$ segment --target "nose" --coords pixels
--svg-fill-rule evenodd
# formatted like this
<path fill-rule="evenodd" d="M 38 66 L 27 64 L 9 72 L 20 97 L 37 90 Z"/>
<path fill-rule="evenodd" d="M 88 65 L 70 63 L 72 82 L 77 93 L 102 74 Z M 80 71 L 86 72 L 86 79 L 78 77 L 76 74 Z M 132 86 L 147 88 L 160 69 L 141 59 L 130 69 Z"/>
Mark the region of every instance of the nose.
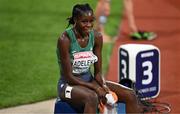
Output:
<path fill-rule="evenodd" d="M 86 25 L 88 28 L 92 26 L 92 24 L 89 20 Z"/>

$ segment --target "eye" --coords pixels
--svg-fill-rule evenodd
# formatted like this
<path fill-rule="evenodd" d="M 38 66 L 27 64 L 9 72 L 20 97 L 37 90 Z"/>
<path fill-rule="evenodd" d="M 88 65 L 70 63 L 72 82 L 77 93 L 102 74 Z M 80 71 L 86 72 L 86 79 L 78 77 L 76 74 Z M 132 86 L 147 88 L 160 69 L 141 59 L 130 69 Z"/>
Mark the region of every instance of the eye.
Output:
<path fill-rule="evenodd" d="M 86 23 L 89 21 L 87 20 L 83 20 L 80 22 Z"/>
<path fill-rule="evenodd" d="M 94 19 L 92 19 L 88 22 L 93 23 L 94 21 Z"/>
<path fill-rule="evenodd" d="M 85 23 L 89 23 L 87 22 L 92 23 L 94 22 L 94 19 L 90 19 L 92 20 L 83 20 L 80 22 Z"/>

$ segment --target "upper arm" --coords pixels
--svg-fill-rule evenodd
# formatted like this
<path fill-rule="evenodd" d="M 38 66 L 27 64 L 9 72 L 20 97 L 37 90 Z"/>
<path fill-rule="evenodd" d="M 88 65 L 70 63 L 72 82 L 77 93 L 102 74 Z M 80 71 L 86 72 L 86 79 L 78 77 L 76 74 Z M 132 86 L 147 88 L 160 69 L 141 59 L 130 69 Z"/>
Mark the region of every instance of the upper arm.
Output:
<path fill-rule="evenodd" d="M 102 34 L 96 31 L 94 33 L 95 38 L 94 42 L 95 40 L 94 44 L 94 48 L 93 51 L 96 56 L 98 57 L 98 61 L 94 64 L 94 71 L 95 77 L 98 73 L 102 73 L 102 53 L 103 39 Z"/>
<path fill-rule="evenodd" d="M 60 55 L 60 58 L 59 58 L 61 62 L 61 66 L 63 75 L 67 77 L 68 76 L 70 76 L 71 70 L 72 69 L 71 66 L 70 57 L 69 52 L 70 42 L 69 38 L 68 38 L 66 33 L 64 33 L 59 37 L 57 47 L 59 51 Z"/>

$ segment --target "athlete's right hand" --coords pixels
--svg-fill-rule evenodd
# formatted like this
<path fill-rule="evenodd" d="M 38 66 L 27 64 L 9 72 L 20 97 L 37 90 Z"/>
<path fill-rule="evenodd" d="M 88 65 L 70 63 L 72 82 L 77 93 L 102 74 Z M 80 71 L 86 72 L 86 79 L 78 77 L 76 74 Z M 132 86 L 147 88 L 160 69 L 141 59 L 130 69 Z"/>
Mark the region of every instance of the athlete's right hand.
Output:
<path fill-rule="evenodd" d="M 105 104 L 106 101 L 105 98 L 106 100 L 105 96 L 107 93 L 104 89 L 105 88 L 103 88 L 99 86 L 96 90 L 95 90 L 100 100 L 104 99 L 103 100 Z"/>

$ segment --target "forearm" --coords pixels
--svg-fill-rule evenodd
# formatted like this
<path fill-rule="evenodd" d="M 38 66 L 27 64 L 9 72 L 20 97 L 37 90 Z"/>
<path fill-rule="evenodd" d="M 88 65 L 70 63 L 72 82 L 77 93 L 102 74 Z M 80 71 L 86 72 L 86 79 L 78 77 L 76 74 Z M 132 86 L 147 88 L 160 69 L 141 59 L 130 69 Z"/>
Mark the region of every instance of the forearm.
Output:
<path fill-rule="evenodd" d="M 104 78 L 101 73 L 99 73 L 95 75 L 95 79 L 98 84 L 102 87 L 104 86 L 102 85 L 106 85 L 106 82 Z"/>
<path fill-rule="evenodd" d="M 105 78 L 101 75 L 96 75 L 95 79 L 96 81 L 100 86 L 100 87 L 104 89 L 106 93 L 109 93 L 110 90 L 106 84 L 106 82 Z"/>

